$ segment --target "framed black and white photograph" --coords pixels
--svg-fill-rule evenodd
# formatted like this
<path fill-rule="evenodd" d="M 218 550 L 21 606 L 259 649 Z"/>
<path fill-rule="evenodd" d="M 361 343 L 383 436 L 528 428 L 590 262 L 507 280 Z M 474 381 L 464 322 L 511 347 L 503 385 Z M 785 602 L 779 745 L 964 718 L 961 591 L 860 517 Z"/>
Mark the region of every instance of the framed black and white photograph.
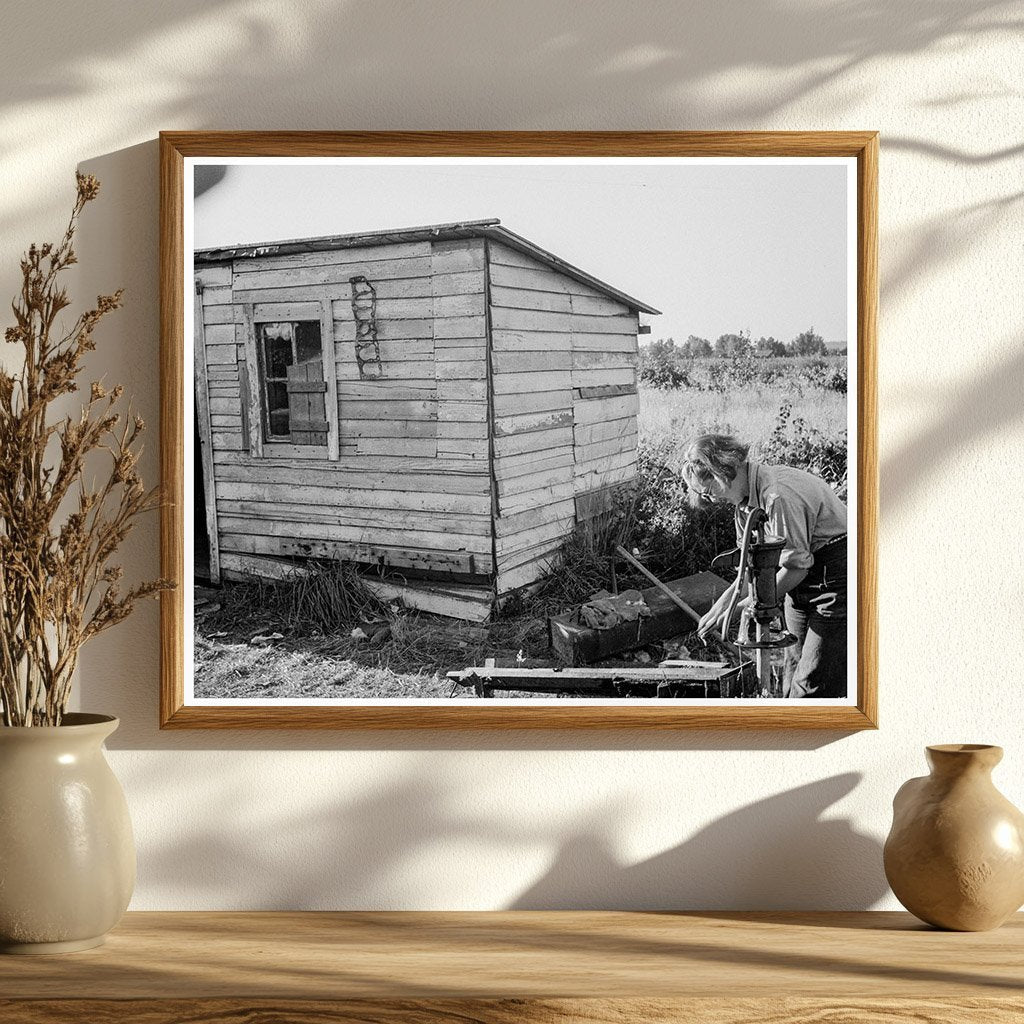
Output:
<path fill-rule="evenodd" d="M 876 532 L 875 382 L 877 135 L 870 133 L 208 133 L 161 134 L 163 569 L 179 586 L 163 595 L 163 727 L 448 728 L 871 728 L 876 726 Z"/>

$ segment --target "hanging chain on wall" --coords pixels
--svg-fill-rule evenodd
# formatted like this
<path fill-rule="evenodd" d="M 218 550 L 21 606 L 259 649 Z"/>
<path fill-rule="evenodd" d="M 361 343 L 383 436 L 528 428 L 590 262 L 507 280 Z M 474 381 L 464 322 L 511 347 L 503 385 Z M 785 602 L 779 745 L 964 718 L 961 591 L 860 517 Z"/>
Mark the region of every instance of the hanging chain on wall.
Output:
<path fill-rule="evenodd" d="M 364 275 L 350 278 L 352 289 L 352 298 L 351 303 L 356 325 L 355 351 L 360 377 L 366 379 L 379 379 L 383 374 L 379 343 L 377 337 L 376 308 L 376 293 L 374 288 Z"/>

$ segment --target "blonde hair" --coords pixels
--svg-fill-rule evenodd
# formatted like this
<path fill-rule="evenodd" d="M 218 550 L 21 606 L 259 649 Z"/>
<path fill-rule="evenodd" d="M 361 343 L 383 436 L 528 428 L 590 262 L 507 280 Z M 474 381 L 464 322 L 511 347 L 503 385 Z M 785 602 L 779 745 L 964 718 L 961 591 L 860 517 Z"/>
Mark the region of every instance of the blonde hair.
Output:
<path fill-rule="evenodd" d="M 694 439 L 684 449 L 681 470 L 683 478 L 691 492 L 691 500 L 698 504 L 700 496 L 695 494 L 691 480 L 703 488 L 715 478 L 724 485 L 732 484 L 741 466 L 747 461 L 750 446 L 729 435 L 715 434 L 705 434 Z"/>

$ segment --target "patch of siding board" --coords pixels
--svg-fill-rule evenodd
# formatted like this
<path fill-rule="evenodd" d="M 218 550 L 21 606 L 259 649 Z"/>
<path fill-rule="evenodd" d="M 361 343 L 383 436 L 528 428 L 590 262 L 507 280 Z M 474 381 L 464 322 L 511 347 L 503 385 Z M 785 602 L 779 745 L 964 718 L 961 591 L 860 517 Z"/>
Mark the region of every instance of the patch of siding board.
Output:
<path fill-rule="evenodd" d="M 477 239 L 435 241 L 431 247 L 432 320 L 434 340 L 433 373 L 438 395 L 438 420 L 447 426 L 437 431 L 437 457 L 488 463 L 488 440 L 486 428 L 486 323 L 484 303 L 483 243 Z M 467 427 L 456 426 L 466 421 Z"/>
<path fill-rule="evenodd" d="M 363 276 L 372 281 L 416 278 L 430 276 L 430 257 L 397 260 L 384 258 L 340 265 L 319 265 L 299 266 L 286 269 L 263 269 L 251 265 L 236 270 L 232 282 L 234 292 L 262 291 L 267 289 L 332 285 L 346 287 L 353 276 Z"/>

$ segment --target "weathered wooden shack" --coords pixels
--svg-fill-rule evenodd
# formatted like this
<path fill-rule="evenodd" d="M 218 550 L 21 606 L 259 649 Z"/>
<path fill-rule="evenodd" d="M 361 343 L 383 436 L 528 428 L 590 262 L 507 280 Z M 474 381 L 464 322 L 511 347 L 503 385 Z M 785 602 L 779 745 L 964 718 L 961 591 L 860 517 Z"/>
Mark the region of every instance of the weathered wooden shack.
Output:
<path fill-rule="evenodd" d="M 577 522 L 606 508 L 609 492 L 636 474 L 638 314 L 659 312 L 490 220 L 196 251 L 195 255 L 196 513 L 197 552 L 208 546 L 209 578 L 280 574 L 300 558 L 335 558 L 375 567 L 376 587 L 417 607 L 465 618 L 483 619 L 501 598 L 543 577 L 554 551 Z"/>

